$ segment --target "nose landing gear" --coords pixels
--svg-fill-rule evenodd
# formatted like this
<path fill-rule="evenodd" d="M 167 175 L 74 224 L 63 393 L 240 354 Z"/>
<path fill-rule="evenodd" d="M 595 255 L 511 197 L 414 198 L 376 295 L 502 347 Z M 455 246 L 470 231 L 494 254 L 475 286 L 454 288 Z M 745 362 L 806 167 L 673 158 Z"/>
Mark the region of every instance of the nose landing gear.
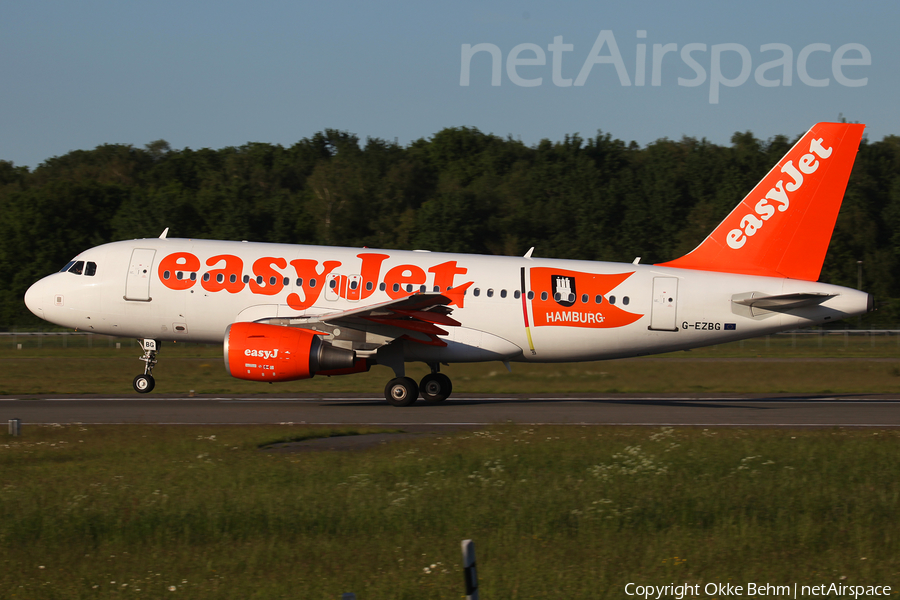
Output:
<path fill-rule="evenodd" d="M 145 363 L 144 373 L 135 377 L 133 381 L 133 387 L 136 392 L 141 393 L 148 393 L 154 389 L 155 385 L 155 381 L 152 375 L 152 371 L 157 362 L 157 354 L 161 344 L 155 340 L 148 339 L 141 340 L 144 353 L 139 359 Z"/>

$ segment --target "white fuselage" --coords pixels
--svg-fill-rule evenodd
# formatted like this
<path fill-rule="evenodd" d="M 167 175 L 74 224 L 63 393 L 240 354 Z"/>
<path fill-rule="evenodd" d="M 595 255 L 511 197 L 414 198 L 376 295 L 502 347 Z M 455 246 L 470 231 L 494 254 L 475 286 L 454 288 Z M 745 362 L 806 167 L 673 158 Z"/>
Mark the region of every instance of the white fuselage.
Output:
<path fill-rule="evenodd" d="M 816 282 L 620 263 L 201 240 L 155 238 L 111 243 L 87 250 L 73 260 L 96 264 L 94 274 L 62 272 L 43 278 L 28 290 L 25 301 L 34 314 L 58 325 L 109 335 L 161 340 L 211 343 L 222 342 L 226 327 L 235 322 L 282 320 L 293 325 L 308 317 L 344 311 L 420 292 L 442 291 L 471 282 L 461 306 L 453 306 L 452 318 L 462 325 L 449 328 L 442 345 L 404 341 L 404 361 L 451 362 L 494 360 L 547 362 L 596 360 L 651 354 L 708 345 L 833 321 L 867 312 L 871 300 L 865 292 Z M 788 311 L 752 310 L 733 301 L 749 295 L 821 294 L 825 301 Z M 341 332 L 331 332 L 332 339 L 341 340 Z"/>

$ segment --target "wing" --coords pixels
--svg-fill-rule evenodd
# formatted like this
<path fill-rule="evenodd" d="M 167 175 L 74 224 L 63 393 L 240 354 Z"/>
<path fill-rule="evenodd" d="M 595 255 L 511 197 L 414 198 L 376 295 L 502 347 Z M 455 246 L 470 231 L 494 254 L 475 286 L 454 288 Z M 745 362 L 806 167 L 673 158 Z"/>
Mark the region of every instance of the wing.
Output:
<path fill-rule="evenodd" d="M 468 283 L 442 293 L 419 293 L 377 304 L 299 319 L 291 319 L 291 324 L 326 331 L 333 334 L 336 340 L 344 340 L 360 351 L 373 350 L 395 339 L 402 338 L 429 345 L 446 346 L 446 342 L 437 337 L 449 333 L 444 327 L 457 327 L 461 324 L 450 316 L 453 310 L 450 305 L 463 306 L 465 292 L 472 283 Z M 350 332 L 340 331 L 349 328 Z"/>

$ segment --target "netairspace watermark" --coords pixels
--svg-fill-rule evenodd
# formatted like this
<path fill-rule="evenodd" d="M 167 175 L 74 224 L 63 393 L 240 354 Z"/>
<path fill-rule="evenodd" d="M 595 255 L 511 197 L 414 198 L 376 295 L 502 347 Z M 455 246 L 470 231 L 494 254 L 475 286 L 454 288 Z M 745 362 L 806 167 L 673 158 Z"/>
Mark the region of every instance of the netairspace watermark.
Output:
<path fill-rule="evenodd" d="M 732 596 L 738 597 L 749 596 L 778 596 L 794 598 L 811 597 L 850 597 L 855 598 L 885 596 L 890 596 L 892 587 L 888 586 L 877 586 L 849 585 L 841 583 L 824 583 L 817 585 L 803 585 L 796 583 L 789 585 L 774 585 L 767 583 L 748 583 L 744 585 L 711 582 L 706 584 L 673 584 L 662 586 L 627 583 L 624 590 L 627 595 L 650 599 L 673 598 L 680 600 L 689 596 L 714 596 L 718 598 Z"/>
<path fill-rule="evenodd" d="M 646 86 L 649 76 L 649 86 L 662 86 L 664 73 L 687 72 L 684 67 L 690 68 L 694 76 L 690 78 L 677 77 L 677 86 L 696 87 L 709 83 L 709 104 L 719 104 L 721 87 L 738 87 L 750 81 L 751 73 L 756 85 L 769 88 L 794 85 L 794 71 L 802 84 L 811 87 L 829 87 L 832 77 L 837 84 L 847 87 L 860 87 L 868 85 L 868 77 L 861 77 L 860 67 L 869 67 L 872 63 L 870 49 L 859 43 L 845 43 L 832 51 L 832 45 L 825 43 L 808 44 L 795 54 L 792 46 L 782 43 L 761 44 L 756 62 L 748 47 L 738 43 L 707 44 L 703 43 L 690 43 L 680 46 L 675 43 L 636 43 L 633 71 L 629 71 L 612 30 L 602 30 L 584 59 L 575 79 L 563 77 L 563 60 L 579 58 L 573 43 L 563 43 L 563 35 L 555 36 L 545 49 L 536 43 L 521 43 L 512 48 L 506 56 L 505 73 L 510 82 L 519 87 L 535 87 L 543 85 L 545 77 L 538 75 L 547 71 L 547 52 L 550 52 L 550 79 L 556 87 L 584 86 L 597 65 L 600 78 L 612 79 L 607 64 L 614 68 L 620 86 Z M 501 86 L 503 57 L 501 49 L 491 42 L 461 45 L 460 86 L 470 86 L 472 63 L 490 58 L 491 86 Z M 830 74 L 819 64 L 828 58 L 831 64 Z M 647 39 L 647 30 L 637 30 L 637 40 Z M 814 72 L 810 73 L 810 56 L 815 64 Z M 738 59 L 741 69 L 732 69 Z M 753 64 L 765 59 L 754 71 Z"/>

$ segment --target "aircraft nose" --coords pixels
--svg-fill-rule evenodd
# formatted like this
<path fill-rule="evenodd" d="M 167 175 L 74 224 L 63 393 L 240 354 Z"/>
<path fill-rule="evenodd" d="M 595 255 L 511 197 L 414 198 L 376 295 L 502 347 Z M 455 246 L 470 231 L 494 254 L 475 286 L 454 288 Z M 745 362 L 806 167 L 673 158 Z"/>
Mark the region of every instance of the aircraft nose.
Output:
<path fill-rule="evenodd" d="M 27 308 L 34 314 L 44 320 L 43 305 L 44 299 L 42 289 L 45 287 L 42 279 L 29 287 L 25 294 L 24 299 Z"/>

